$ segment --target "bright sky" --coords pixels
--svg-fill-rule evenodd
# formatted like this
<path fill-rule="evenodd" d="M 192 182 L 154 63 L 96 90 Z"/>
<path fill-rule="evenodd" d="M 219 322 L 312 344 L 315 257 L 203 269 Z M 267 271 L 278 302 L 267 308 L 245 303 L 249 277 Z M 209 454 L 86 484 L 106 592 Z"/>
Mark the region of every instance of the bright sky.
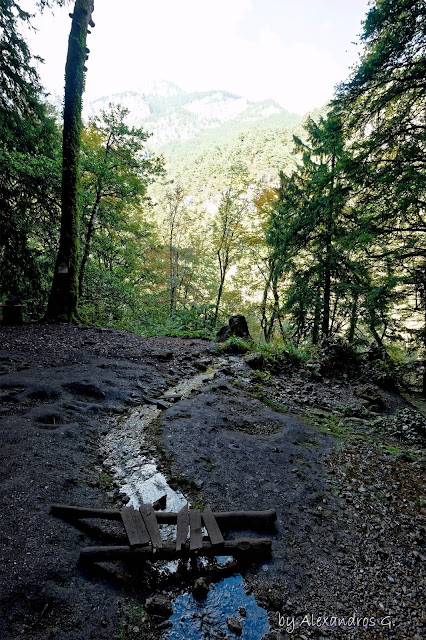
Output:
<path fill-rule="evenodd" d="M 226 90 L 254 100 L 273 98 L 288 110 L 302 113 L 322 105 L 332 96 L 335 85 L 348 77 L 350 67 L 357 59 L 359 49 L 353 44 L 361 30 L 361 23 L 368 9 L 368 0 L 95 0 L 94 22 L 96 26 L 88 37 L 89 56 L 85 101 L 113 93 L 140 88 L 153 79 L 169 80 L 186 90 Z M 54 14 L 48 11 L 34 21 L 39 33 L 30 36 L 31 50 L 46 60 L 40 71 L 45 87 L 52 93 L 62 97 L 67 44 L 71 21 L 68 16 L 73 3 L 64 9 L 56 9 Z M 35 6 L 35 0 L 22 0 L 21 5 L 28 9 Z"/>

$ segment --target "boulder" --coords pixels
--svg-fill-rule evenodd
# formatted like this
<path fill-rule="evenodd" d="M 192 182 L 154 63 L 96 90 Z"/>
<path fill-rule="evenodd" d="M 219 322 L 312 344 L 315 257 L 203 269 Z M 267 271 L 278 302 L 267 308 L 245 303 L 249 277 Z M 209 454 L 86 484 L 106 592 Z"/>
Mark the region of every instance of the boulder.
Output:
<path fill-rule="evenodd" d="M 245 357 L 244 360 L 245 362 L 251 369 L 261 371 L 264 369 L 265 365 L 265 361 L 264 357 L 262 353 L 252 353 Z"/>
<path fill-rule="evenodd" d="M 247 321 L 243 315 L 236 315 L 229 318 L 228 325 L 223 326 L 218 332 L 216 336 L 216 342 L 224 342 L 232 336 L 233 336 L 249 340 L 251 339 L 248 328 Z"/>

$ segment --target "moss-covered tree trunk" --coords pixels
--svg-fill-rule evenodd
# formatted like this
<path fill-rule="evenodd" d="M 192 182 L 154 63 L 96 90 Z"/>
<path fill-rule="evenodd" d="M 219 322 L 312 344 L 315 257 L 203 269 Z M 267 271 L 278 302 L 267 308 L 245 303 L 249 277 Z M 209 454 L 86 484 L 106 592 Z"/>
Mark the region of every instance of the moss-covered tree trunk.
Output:
<path fill-rule="evenodd" d="M 87 34 L 89 25 L 93 26 L 92 15 L 94 8 L 94 0 L 76 0 L 72 16 L 72 21 L 65 72 L 64 122 L 63 135 L 62 188 L 61 202 L 62 206 L 60 241 L 46 317 L 49 321 L 71 321 L 75 319 L 78 299 L 78 261 L 79 227 L 78 196 L 79 161 L 82 121 L 81 117 L 85 67 L 88 51 L 86 47 Z"/>

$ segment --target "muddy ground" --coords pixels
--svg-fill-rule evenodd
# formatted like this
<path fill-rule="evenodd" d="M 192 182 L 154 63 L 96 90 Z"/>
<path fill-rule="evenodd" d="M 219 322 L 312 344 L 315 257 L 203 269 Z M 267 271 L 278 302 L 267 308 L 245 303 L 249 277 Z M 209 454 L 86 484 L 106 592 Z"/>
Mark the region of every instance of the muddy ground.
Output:
<path fill-rule="evenodd" d="M 77 565 L 81 547 L 121 538 L 121 531 L 107 523 L 75 525 L 48 514 L 52 502 L 98 507 L 118 507 L 124 499 L 102 458 L 102 439 L 127 410 L 162 397 L 169 388 L 209 367 L 216 369 L 214 378 L 173 403 L 162 405 L 162 412 L 149 431 L 149 444 L 168 480 L 198 506 L 209 504 L 215 509 L 277 509 L 276 530 L 264 534 L 272 539 L 272 559 L 229 569 L 242 572 L 248 588 L 269 614 L 271 638 L 407 638 L 415 640 L 425 637 L 423 556 L 425 507 L 421 497 L 425 464 L 422 418 L 400 395 L 377 389 L 380 407 L 363 397 L 361 382 L 342 377 L 313 376 L 311 370 L 286 366 L 276 375 L 251 370 L 236 357 L 219 355 L 210 341 L 163 338 L 142 338 L 125 332 L 60 326 L 28 325 L 0 329 L 0 473 L 2 510 L 0 533 L 0 636 L 2 640 L 141 639 L 167 637 L 167 620 L 146 613 L 146 598 L 162 591 L 170 601 L 180 591 L 190 589 L 199 573 L 171 576 L 157 571 L 156 565 L 130 566 L 117 563 L 88 568 Z M 223 569 L 206 571 L 210 580 L 219 581 Z"/>

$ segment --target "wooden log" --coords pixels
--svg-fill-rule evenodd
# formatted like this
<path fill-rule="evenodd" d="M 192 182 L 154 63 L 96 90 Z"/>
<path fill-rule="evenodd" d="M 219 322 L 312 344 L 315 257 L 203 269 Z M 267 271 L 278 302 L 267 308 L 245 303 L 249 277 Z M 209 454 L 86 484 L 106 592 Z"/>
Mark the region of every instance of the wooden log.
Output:
<path fill-rule="evenodd" d="M 190 538 L 190 551 L 196 551 L 202 548 L 203 544 L 203 537 L 201 523 L 201 514 L 200 510 L 196 509 L 189 509 Z"/>
<path fill-rule="evenodd" d="M 269 528 L 276 520 L 276 511 L 272 509 L 260 511 L 245 511 L 213 512 L 214 517 L 220 527 L 226 526 L 228 528 L 250 528 L 254 529 Z M 74 506 L 62 504 L 52 504 L 50 511 L 51 515 L 58 517 L 74 519 L 85 518 L 101 518 L 121 521 L 121 512 L 117 509 L 100 509 Z M 177 524 L 178 512 L 156 512 L 156 516 L 158 524 Z"/>
<path fill-rule="evenodd" d="M 176 550 L 180 551 L 182 547 L 186 542 L 188 534 L 189 522 L 188 504 L 186 504 L 179 512 L 177 516 L 177 525 L 176 546 Z"/>
<path fill-rule="evenodd" d="M 151 559 L 160 560 L 168 560 L 180 558 L 190 558 L 192 554 L 189 543 L 184 544 L 181 549 L 177 551 L 174 543 L 163 542 L 162 548 L 157 550 L 155 554 L 150 546 L 146 547 L 140 547 L 133 549 L 129 546 L 117 546 L 89 547 L 81 549 L 80 558 L 81 561 L 101 562 L 138 558 L 147 560 Z M 225 540 L 220 553 L 238 558 L 250 554 L 255 558 L 266 557 L 270 556 L 271 550 L 271 540 L 266 538 L 243 538 L 230 541 Z M 209 541 L 204 541 L 202 547 L 196 551 L 198 556 L 208 556 L 217 555 L 217 549 L 211 545 Z"/>
<path fill-rule="evenodd" d="M 117 509 L 104 509 L 81 507 L 62 504 L 52 504 L 50 510 L 50 515 L 67 519 L 97 518 L 121 521 L 121 511 Z"/>
<path fill-rule="evenodd" d="M 147 530 L 149 534 L 154 551 L 161 548 L 163 543 L 160 533 L 156 516 L 154 511 L 151 505 L 146 504 L 142 504 L 139 510 L 145 524 Z"/>
<path fill-rule="evenodd" d="M 150 536 L 148 532 L 143 519 L 140 513 L 132 507 L 124 507 L 121 511 L 121 516 L 131 548 L 142 546 L 147 546 L 150 542 Z"/>
<path fill-rule="evenodd" d="M 205 506 L 207 507 L 203 510 L 202 517 L 210 539 L 211 543 L 213 547 L 221 545 L 224 543 L 224 539 L 210 506 Z"/>

